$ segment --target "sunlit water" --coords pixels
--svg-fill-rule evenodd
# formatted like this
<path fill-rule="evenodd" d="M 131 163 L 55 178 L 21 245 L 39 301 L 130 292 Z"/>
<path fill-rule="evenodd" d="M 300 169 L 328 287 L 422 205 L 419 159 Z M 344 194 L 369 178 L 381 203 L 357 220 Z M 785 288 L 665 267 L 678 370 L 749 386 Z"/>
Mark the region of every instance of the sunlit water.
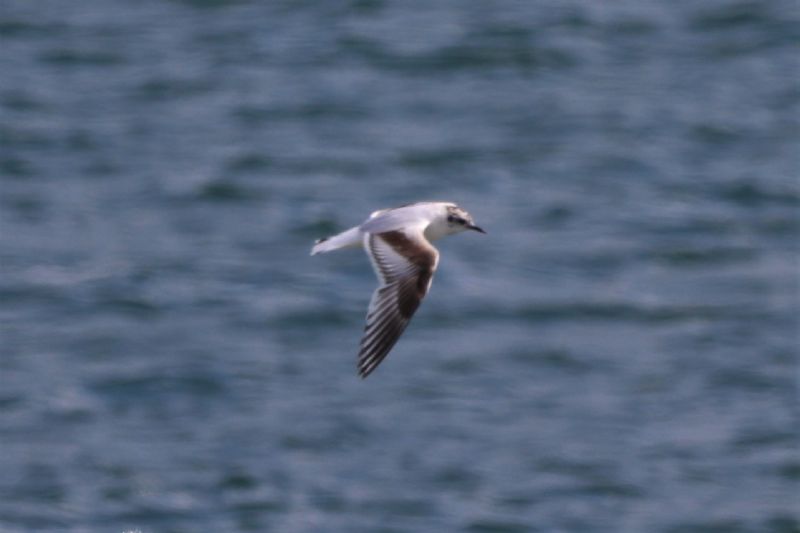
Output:
<path fill-rule="evenodd" d="M 49 1 L 3 0 L 0 17 L 0 532 L 527 532 L 798 532 L 798 376 L 798 34 L 797 5 L 792 2 L 399 2 Z M 377 284 L 365 256 L 357 251 L 308 258 L 312 240 L 358 223 L 374 209 L 425 199 L 453 200 L 467 208 L 490 235 L 464 234 L 439 242 L 442 258 L 431 292 L 391 356 L 365 382 L 355 376 L 355 357 L 369 295 Z"/>

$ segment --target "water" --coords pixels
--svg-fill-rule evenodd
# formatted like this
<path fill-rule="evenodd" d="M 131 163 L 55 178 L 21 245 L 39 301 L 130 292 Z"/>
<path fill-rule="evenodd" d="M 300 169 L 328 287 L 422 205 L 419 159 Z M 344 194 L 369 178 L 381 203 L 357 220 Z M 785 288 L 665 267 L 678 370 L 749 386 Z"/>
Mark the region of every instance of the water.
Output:
<path fill-rule="evenodd" d="M 5 0 L 0 7 L 0 525 L 1 532 L 246 531 L 307 532 L 797 532 L 800 482 L 798 399 L 799 68 L 796 2 L 405 2 L 43 1 Z M 313 239 L 358 223 L 373 209 L 426 199 L 453 200 L 467 208 L 490 235 L 460 235 L 441 242 L 442 260 L 431 293 L 389 358 L 364 382 L 355 377 L 355 355 L 374 278 L 364 254 L 356 252 L 307 257 Z"/>

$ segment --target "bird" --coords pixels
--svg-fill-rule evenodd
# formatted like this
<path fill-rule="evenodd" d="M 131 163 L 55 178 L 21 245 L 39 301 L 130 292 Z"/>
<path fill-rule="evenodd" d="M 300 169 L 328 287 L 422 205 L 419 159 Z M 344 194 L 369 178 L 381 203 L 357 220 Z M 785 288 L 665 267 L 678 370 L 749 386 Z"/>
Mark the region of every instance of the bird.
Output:
<path fill-rule="evenodd" d="M 430 201 L 413 203 L 394 208 L 382 209 L 372 212 L 367 220 L 361 224 L 335 235 L 317 240 L 311 250 L 311 256 L 340 249 L 364 247 L 380 284 L 370 299 L 357 360 L 357 370 L 361 378 L 368 377 L 386 357 L 408 325 L 413 315 L 428 292 L 439 261 L 439 251 L 430 243 L 443 237 L 469 230 L 486 233 L 483 229 L 475 224 L 472 217 L 466 210 L 451 202 Z"/>

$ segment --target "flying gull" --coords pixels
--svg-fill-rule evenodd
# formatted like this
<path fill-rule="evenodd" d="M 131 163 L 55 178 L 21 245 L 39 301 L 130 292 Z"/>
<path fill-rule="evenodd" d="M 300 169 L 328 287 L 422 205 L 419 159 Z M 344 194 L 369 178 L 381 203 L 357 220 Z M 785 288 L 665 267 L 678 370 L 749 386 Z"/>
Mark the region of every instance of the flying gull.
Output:
<path fill-rule="evenodd" d="M 357 364 L 359 376 L 366 378 L 387 355 L 405 329 L 429 289 L 439 258 L 439 252 L 431 245 L 431 241 L 467 230 L 486 232 L 474 224 L 472 216 L 453 202 L 421 202 L 394 208 L 374 211 L 364 223 L 336 235 L 318 240 L 312 249 L 311 256 L 343 248 L 362 247 L 366 250 L 380 283 L 372 296 L 368 309 L 364 334 L 360 344 Z"/>

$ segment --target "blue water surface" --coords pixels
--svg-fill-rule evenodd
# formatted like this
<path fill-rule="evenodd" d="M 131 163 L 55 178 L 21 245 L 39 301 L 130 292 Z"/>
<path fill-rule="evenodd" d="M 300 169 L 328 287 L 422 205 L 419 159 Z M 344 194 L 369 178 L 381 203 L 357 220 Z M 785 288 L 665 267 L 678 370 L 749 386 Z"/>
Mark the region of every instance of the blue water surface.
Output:
<path fill-rule="evenodd" d="M 392 532 L 799 532 L 800 455 L 798 373 L 800 198 L 798 6 L 795 1 L 565 1 L 517 2 L 125 0 L 3 0 L 0 10 L 0 528 L 1 532 Z M 462 234 L 437 243 L 443 256 L 430 293 L 392 354 L 366 381 L 355 376 L 355 356 L 375 276 L 359 250 L 308 257 L 313 240 L 359 223 L 373 210 L 421 200 L 458 201 L 490 234 Z"/>

